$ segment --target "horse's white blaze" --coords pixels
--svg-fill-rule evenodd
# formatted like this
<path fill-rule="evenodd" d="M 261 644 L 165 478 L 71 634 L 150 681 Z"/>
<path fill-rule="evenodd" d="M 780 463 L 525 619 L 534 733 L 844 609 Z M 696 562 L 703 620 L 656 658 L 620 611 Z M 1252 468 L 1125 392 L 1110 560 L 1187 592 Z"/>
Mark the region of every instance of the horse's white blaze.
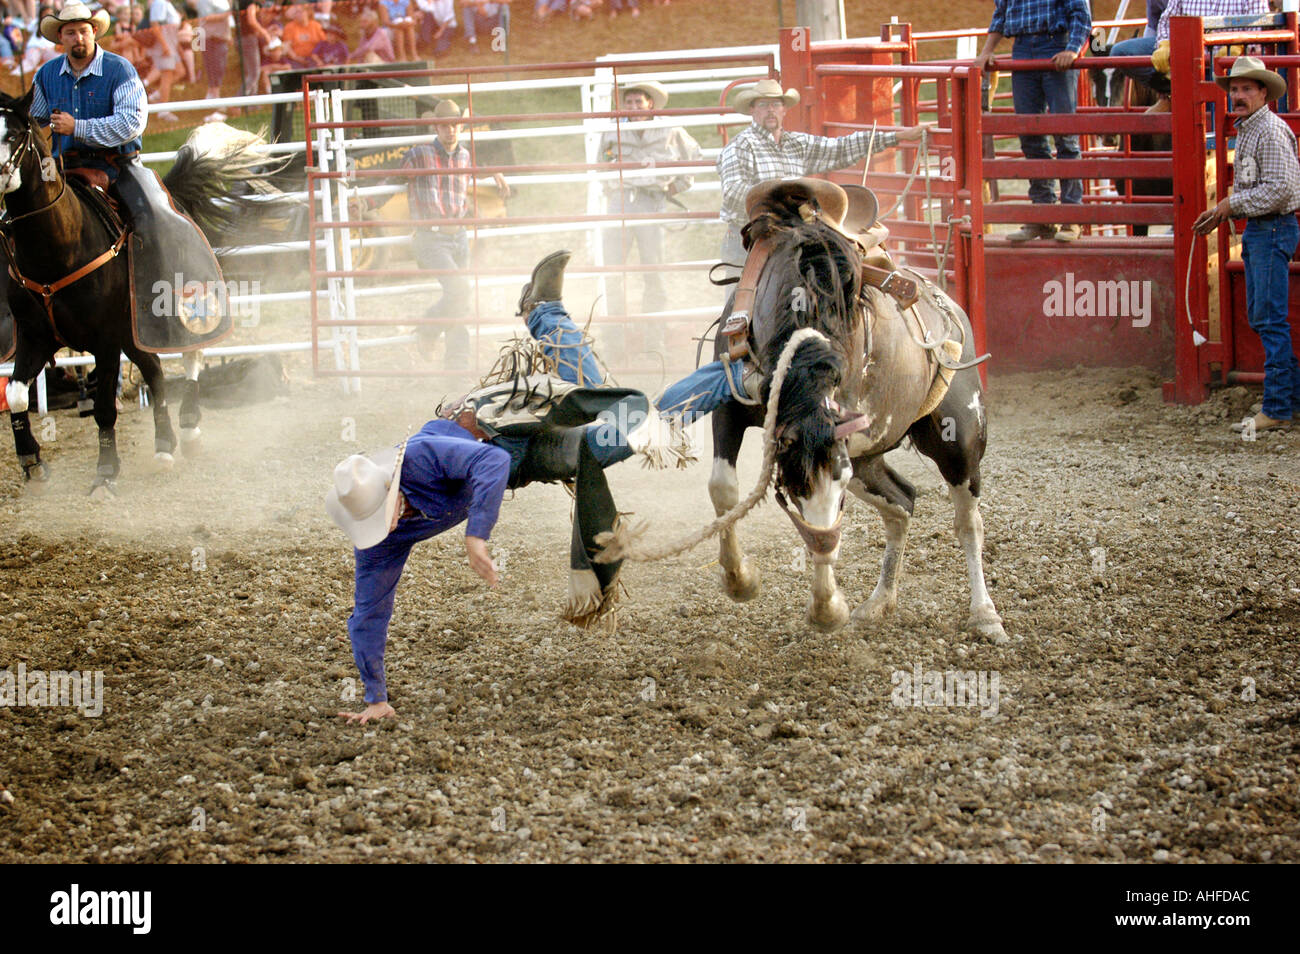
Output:
<path fill-rule="evenodd" d="M 830 468 L 819 473 L 813 485 L 813 495 L 808 498 L 795 498 L 800 513 L 809 524 L 818 528 L 828 528 L 834 524 L 842 507 L 844 494 L 848 486 L 851 470 L 840 468 L 837 461 Z"/>
<path fill-rule="evenodd" d="M 6 400 L 10 410 L 15 413 L 21 413 L 28 410 L 29 404 L 29 391 L 28 386 L 25 382 L 11 380 L 6 386 L 5 391 Z"/>
<path fill-rule="evenodd" d="M 1006 642 L 1008 638 L 1002 629 L 1001 619 L 987 590 L 982 564 L 982 552 L 984 537 L 982 518 L 979 512 L 978 499 L 970 491 L 968 482 L 949 488 L 955 511 L 954 523 L 956 532 L 966 557 L 971 597 L 971 623 L 987 635 L 993 636 L 997 642 Z"/>

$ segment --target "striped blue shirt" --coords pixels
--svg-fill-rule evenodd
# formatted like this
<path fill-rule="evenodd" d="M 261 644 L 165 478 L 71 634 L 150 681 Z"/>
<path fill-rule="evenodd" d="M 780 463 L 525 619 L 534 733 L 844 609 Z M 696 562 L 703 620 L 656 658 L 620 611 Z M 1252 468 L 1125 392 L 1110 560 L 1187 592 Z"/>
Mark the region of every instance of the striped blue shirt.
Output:
<path fill-rule="evenodd" d="M 1088 0 L 997 0 L 989 32 L 1008 37 L 1069 31 L 1065 49 L 1078 53 L 1088 38 L 1091 27 L 1091 13 Z"/>
<path fill-rule="evenodd" d="M 54 108 L 71 115 L 76 119 L 73 136 L 57 135 L 53 136 L 53 154 L 58 157 L 68 151 L 114 151 L 120 153 L 138 152 L 142 146 L 141 137 L 146 125 L 147 98 L 145 90 L 133 66 L 125 58 L 97 47 L 95 56 L 80 76 L 74 74 L 65 54 L 50 60 L 38 70 L 33 84 L 34 94 L 30 115 L 46 125 Z"/>

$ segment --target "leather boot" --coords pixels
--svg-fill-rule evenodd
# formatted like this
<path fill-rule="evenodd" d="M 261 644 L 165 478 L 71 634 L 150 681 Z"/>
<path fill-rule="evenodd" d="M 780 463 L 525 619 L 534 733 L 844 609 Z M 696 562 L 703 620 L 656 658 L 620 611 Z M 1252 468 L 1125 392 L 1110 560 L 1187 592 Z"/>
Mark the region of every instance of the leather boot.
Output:
<path fill-rule="evenodd" d="M 548 301 L 559 301 L 562 297 L 563 274 L 572 254 L 569 250 L 559 250 L 548 255 L 538 262 L 532 273 L 531 280 L 524 285 L 519 299 L 517 315 L 526 317 L 536 305 Z"/>

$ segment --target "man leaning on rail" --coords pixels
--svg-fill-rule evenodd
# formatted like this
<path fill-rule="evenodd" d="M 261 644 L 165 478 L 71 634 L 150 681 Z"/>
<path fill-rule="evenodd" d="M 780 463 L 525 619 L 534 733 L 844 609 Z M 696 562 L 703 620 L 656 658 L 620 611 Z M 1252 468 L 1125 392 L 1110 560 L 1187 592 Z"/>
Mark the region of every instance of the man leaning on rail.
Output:
<path fill-rule="evenodd" d="M 769 78 L 741 90 L 735 96 L 733 108 L 752 117 L 752 123 L 729 142 L 719 155 L 717 167 L 721 182 L 722 200 L 720 216 L 727 227 L 721 251 L 721 262 L 732 266 L 731 275 L 737 275 L 746 255 L 740 232 L 747 220 L 745 200 L 751 188 L 767 180 L 797 178 L 852 166 L 870 153 L 893 147 L 900 141 L 920 140 L 926 125 L 904 128 L 896 133 L 864 130 L 841 137 L 824 137 L 782 129 L 787 108 L 799 102 L 799 93 L 794 89 L 783 90 L 779 82 Z"/>
<path fill-rule="evenodd" d="M 1069 68 L 1090 36 L 1091 16 L 1088 0 L 997 0 L 986 43 L 976 62 L 981 70 L 995 69 L 994 51 L 1004 37 L 1013 37 L 1012 60 L 1052 60 L 1054 71 L 1013 71 L 1012 89 L 1015 112 L 1023 114 L 1074 114 L 1077 100 L 1077 80 Z M 1075 241 L 1081 232 L 1077 224 L 1028 223 L 1006 237 L 1013 242 L 1052 238 L 1064 242 Z M 1021 150 L 1027 159 L 1053 159 L 1045 135 L 1021 135 Z M 1054 204 L 1057 198 L 1052 179 L 1030 179 L 1029 196 L 1033 204 Z M 1080 158 L 1078 135 L 1055 135 L 1056 158 L 1066 160 Z M 1080 179 L 1060 179 L 1060 201 L 1062 205 L 1082 205 L 1082 183 Z"/>

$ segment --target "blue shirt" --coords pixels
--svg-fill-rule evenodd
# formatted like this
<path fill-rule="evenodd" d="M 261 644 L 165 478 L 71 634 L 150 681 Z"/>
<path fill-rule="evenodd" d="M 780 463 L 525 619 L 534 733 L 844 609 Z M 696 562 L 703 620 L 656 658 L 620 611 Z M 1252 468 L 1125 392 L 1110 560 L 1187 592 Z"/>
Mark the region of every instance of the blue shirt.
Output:
<path fill-rule="evenodd" d="M 142 147 L 141 137 L 146 125 L 146 93 L 135 69 L 125 58 L 97 47 L 95 56 L 80 76 L 74 75 L 66 54 L 49 61 L 38 69 L 33 85 L 34 93 L 30 116 L 46 125 L 54 108 L 72 115 L 75 122 L 73 136 L 54 135 L 52 146 L 53 155 L 60 156 L 69 151 L 111 151 L 123 154 L 138 152 Z"/>
<path fill-rule="evenodd" d="M 354 608 L 348 623 L 353 656 L 363 683 L 365 702 L 371 703 L 387 699 L 384 659 L 388 629 L 393 610 L 397 585 L 413 545 L 466 521 L 466 535 L 487 539 L 497 519 L 509 475 L 511 455 L 499 447 L 480 442 L 454 422 L 438 419 L 429 422 L 406 443 L 399 486 L 408 503 L 421 514 L 403 519 L 381 543 L 364 550 L 355 550 L 355 587 Z"/>
<path fill-rule="evenodd" d="M 1088 0 L 996 0 L 995 10 L 988 30 L 1011 38 L 1029 34 L 1053 33 L 1068 31 L 1066 49 L 1077 53 L 1088 39 L 1091 26 L 1091 14 Z"/>

